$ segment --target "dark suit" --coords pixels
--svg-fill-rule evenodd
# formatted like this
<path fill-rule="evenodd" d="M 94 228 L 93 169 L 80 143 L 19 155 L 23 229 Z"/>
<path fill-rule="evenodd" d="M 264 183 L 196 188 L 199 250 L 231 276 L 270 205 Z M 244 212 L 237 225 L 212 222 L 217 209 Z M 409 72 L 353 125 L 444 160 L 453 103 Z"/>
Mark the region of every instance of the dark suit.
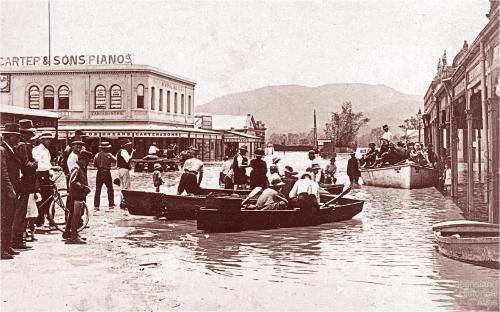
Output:
<path fill-rule="evenodd" d="M 22 186 L 19 195 L 18 207 L 15 211 L 13 219 L 12 234 L 12 245 L 22 244 L 23 240 L 23 235 L 26 228 L 26 218 L 29 194 L 39 192 L 39 189 L 36 171 L 37 165 L 32 156 L 32 151 L 33 147 L 30 143 L 20 142 L 15 149 L 15 153 L 19 161 L 20 167 L 22 174 L 21 182 Z"/>
<path fill-rule="evenodd" d="M 1 230 L 0 243 L 2 251 L 6 251 L 10 247 L 12 223 L 14 214 L 17 204 L 17 196 L 21 190 L 19 165 L 19 161 L 11 149 L 3 141 L 0 147 L 1 165 L 1 199 L 0 206 Z"/>

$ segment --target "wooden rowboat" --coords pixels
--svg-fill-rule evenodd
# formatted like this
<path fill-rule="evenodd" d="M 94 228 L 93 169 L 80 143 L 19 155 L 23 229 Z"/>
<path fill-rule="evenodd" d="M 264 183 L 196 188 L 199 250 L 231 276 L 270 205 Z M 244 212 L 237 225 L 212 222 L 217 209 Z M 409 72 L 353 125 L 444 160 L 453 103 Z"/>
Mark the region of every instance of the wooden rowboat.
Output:
<path fill-rule="evenodd" d="M 336 195 L 341 194 L 344 188 L 344 184 L 320 184 L 320 187 L 326 190 L 328 193 Z"/>
<path fill-rule="evenodd" d="M 142 191 L 122 190 L 125 206 L 131 214 L 145 216 L 164 216 L 171 220 L 184 219 L 196 219 L 196 213 L 200 207 L 205 206 L 206 197 L 210 194 L 236 194 L 242 197 L 246 196 L 251 191 L 243 190 L 219 189 L 213 189 L 207 188 L 202 190 L 202 194 L 198 195 L 169 195 L 156 192 Z"/>
<path fill-rule="evenodd" d="M 493 224 L 471 221 L 461 220 L 459 221 L 450 221 L 437 224 L 432 227 L 439 251 L 449 257 L 457 260 L 498 268 L 500 259 L 499 253 L 500 239 L 500 228 L 498 224 Z"/>
<path fill-rule="evenodd" d="M 232 199 L 221 199 L 219 204 L 209 206 L 200 209 L 198 213 L 197 224 L 198 230 L 202 230 L 208 232 L 234 232 L 248 230 L 259 230 L 281 228 L 312 226 L 325 223 L 336 222 L 352 219 L 356 215 L 362 211 L 364 201 L 350 198 L 340 198 L 337 203 L 315 211 L 304 211 L 298 208 L 291 210 L 249 210 L 241 209 L 241 200 Z M 329 197 L 321 198 L 321 202 L 326 202 Z"/>
<path fill-rule="evenodd" d="M 430 168 L 408 163 L 398 165 L 393 165 L 385 167 L 367 169 L 362 167 L 360 170 L 362 179 L 365 185 L 409 189 L 429 187 L 433 186 L 437 183 L 438 174 L 436 169 Z"/>

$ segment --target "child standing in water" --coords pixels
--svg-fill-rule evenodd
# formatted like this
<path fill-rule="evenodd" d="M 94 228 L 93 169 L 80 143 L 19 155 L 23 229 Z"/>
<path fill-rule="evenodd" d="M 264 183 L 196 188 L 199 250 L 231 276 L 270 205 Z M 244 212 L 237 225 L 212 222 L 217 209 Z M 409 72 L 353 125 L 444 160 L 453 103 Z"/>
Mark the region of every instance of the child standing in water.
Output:
<path fill-rule="evenodd" d="M 445 169 L 443 174 L 444 180 L 444 190 L 446 195 L 449 195 L 451 190 L 452 176 L 451 168 L 450 167 L 448 163 L 445 163 Z"/>
<path fill-rule="evenodd" d="M 162 168 L 161 164 L 157 163 L 155 163 L 154 166 L 153 179 L 153 183 L 156 189 L 156 192 L 160 192 L 160 185 L 164 184 L 161 176 L 161 168 Z"/>

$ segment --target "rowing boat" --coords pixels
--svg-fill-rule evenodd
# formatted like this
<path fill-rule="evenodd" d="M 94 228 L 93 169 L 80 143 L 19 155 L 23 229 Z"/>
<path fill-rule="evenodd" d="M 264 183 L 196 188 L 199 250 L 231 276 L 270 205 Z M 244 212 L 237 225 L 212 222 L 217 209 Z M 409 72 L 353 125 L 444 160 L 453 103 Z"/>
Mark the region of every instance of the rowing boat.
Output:
<path fill-rule="evenodd" d="M 397 188 L 410 189 L 430 187 L 436 184 L 438 175 L 437 170 L 432 168 L 421 166 L 411 163 L 403 163 L 405 164 L 386 166 L 388 167 L 370 168 L 371 169 L 363 168 L 360 169 L 362 179 L 365 185 Z"/>
<path fill-rule="evenodd" d="M 351 198 L 343 198 L 339 199 L 335 204 L 324 207 L 317 210 L 307 211 L 296 208 L 292 210 L 256 210 L 242 209 L 240 200 L 234 198 L 228 199 L 220 199 L 216 201 L 211 200 L 207 202 L 207 207 L 201 208 L 198 213 L 197 224 L 197 228 L 206 232 L 235 232 L 249 230 L 258 230 L 282 228 L 312 226 L 325 223 L 336 222 L 352 219 L 356 215 L 362 211 L 364 201 Z M 331 196 L 322 196 L 321 202 L 326 202 Z"/>
<path fill-rule="evenodd" d="M 320 187 L 327 191 L 328 193 L 336 195 L 341 194 L 344 188 L 344 184 L 320 184 Z"/>
<path fill-rule="evenodd" d="M 200 195 L 170 195 L 157 192 L 144 191 L 122 190 L 125 206 L 128 210 L 130 214 L 145 216 L 164 216 L 171 220 L 178 219 L 195 219 L 197 210 L 205 204 L 206 197 L 210 194 L 215 194 L 228 195 L 235 194 L 243 197 L 251 191 L 243 190 L 219 189 L 203 188 Z"/>
<path fill-rule="evenodd" d="M 461 220 L 459 221 L 449 221 L 436 224 L 432 228 L 440 252 L 449 257 L 458 260 L 498 268 L 499 262 L 500 228 L 498 224 L 492 224 L 481 222 Z"/>

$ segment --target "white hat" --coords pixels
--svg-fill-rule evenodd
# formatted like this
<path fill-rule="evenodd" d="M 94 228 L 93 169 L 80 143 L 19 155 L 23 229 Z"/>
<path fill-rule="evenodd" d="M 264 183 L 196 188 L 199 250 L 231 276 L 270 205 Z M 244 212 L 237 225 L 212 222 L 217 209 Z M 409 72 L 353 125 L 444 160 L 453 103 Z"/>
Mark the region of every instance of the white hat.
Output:
<path fill-rule="evenodd" d="M 42 131 L 41 133 L 36 136 L 36 138 L 41 140 L 42 139 L 54 139 L 54 137 L 50 131 Z"/>

